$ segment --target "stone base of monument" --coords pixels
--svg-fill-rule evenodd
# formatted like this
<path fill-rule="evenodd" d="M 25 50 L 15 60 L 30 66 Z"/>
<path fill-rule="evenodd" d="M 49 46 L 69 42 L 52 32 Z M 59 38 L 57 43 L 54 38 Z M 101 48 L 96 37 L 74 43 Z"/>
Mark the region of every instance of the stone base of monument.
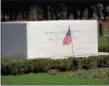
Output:
<path fill-rule="evenodd" d="M 71 56 L 69 57 L 75 58 L 84 57 L 88 58 L 86 57 L 94 56 L 105 55 L 109 55 L 109 53 L 107 52 L 98 52 L 97 54 L 93 54 L 92 56 L 92 54 L 88 55 L 81 55 Z M 64 56 L 65 57 L 55 56 L 57 57 L 52 57 L 52 59 L 59 59 L 64 58 L 68 58 L 69 56 L 68 57 Z"/>
<path fill-rule="evenodd" d="M 105 52 L 98 52 L 98 55 L 109 55 L 109 53 Z"/>
<path fill-rule="evenodd" d="M 92 56 L 105 55 L 109 55 L 109 53 L 105 52 L 99 52 L 96 54 L 90 55 L 92 54 L 87 55 L 83 55 L 75 56 L 76 57 L 87 57 Z"/>

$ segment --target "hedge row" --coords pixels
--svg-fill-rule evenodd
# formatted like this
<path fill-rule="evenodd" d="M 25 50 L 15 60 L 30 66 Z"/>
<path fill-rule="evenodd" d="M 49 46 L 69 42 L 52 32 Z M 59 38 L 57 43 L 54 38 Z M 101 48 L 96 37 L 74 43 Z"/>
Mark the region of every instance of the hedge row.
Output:
<path fill-rule="evenodd" d="M 4 75 L 15 75 L 22 74 L 31 73 L 46 72 L 52 69 L 58 69 L 60 71 L 69 71 L 79 69 L 87 69 L 101 67 L 109 67 L 109 56 L 90 56 L 92 57 L 85 58 L 81 57 L 83 58 L 75 58 L 71 57 L 64 59 L 53 59 L 47 58 L 31 59 L 30 60 L 24 59 L 9 59 L 3 58 L 1 62 L 1 74 Z"/>

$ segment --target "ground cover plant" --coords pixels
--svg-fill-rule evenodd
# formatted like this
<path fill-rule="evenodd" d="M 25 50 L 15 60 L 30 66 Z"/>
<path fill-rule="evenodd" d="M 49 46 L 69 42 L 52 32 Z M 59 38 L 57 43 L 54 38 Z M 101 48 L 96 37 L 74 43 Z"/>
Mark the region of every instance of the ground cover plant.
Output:
<path fill-rule="evenodd" d="M 2 82 L 1 80 L 2 85 L 41 85 L 39 84 L 44 85 L 52 85 L 50 84 L 55 85 L 74 85 L 72 84 L 78 85 L 82 85 L 80 84 L 85 85 L 109 85 L 109 68 L 101 68 L 97 69 L 90 69 L 86 71 L 87 70 L 81 70 L 74 72 L 69 71 L 65 72 L 57 72 L 56 74 L 46 73 L 33 73 L 20 75 L 14 76 L 15 75 L 7 76 L 2 76 Z"/>

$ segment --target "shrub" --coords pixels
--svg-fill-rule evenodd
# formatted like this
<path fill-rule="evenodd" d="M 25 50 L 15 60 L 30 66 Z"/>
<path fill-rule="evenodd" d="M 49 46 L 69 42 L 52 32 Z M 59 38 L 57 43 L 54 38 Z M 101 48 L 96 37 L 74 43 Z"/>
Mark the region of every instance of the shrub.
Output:
<path fill-rule="evenodd" d="M 102 56 L 91 56 L 87 58 L 86 57 L 82 58 L 84 57 L 80 58 L 76 58 L 77 62 L 76 66 L 74 62 L 75 59 L 72 57 L 67 58 L 63 59 L 56 59 L 44 58 L 32 59 L 26 60 L 28 59 L 7 59 L 3 58 L 1 62 L 1 74 L 4 75 L 10 75 L 8 74 L 15 75 L 16 75 L 28 73 L 34 72 L 32 73 L 44 72 L 48 72 L 49 70 L 56 69 L 60 71 L 72 71 L 72 69 L 75 70 L 79 69 L 83 69 L 88 70 L 86 69 L 94 68 L 109 67 L 109 55 L 104 56 L 100 55 Z"/>

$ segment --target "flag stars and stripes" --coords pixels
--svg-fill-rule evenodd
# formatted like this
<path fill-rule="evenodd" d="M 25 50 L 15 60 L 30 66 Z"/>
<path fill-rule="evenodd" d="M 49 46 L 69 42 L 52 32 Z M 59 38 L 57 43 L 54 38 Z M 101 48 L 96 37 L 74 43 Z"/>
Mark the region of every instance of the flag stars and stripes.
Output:
<path fill-rule="evenodd" d="M 70 25 L 69 28 L 65 37 L 64 38 L 62 43 L 64 44 L 62 45 L 68 45 L 72 42 L 72 38 L 70 29 Z"/>

